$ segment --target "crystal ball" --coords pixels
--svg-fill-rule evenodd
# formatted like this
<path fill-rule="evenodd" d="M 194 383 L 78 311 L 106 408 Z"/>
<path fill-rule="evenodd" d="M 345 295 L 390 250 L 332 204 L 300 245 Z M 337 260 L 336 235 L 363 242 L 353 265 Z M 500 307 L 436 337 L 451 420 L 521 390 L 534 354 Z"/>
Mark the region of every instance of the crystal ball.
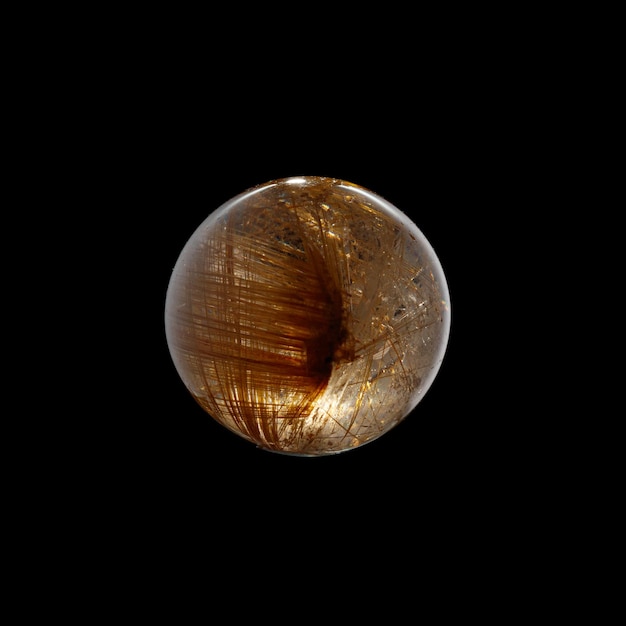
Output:
<path fill-rule="evenodd" d="M 442 266 L 430 243 L 407 215 L 377 194 L 357 184 L 336 178 L 305 176 L 273 180 L 244 191 L 210 213 L 186 242 L 173 268 L 165 298 L 165 334 L 169 352 L 182 382 L 202 409 L 225 428 L 262 449 L 282 454 L 313 457 L 342 453 L 376 440 L 403 421 L 416 407 L 435 379 L 443 360 L 450 331 L 450 305 L 448 287 Z"/>

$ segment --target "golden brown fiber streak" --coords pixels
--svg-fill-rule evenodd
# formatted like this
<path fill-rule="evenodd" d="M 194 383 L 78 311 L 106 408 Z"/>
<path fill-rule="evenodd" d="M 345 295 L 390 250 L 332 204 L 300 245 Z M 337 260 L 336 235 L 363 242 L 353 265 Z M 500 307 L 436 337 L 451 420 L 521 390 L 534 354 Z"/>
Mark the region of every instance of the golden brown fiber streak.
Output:
<path fill-rule="evenodd" d="M 251 440 L 279 450 L 285 420 L 296 420 L 309 415 L 313 404 L 328 383 L 334 356 L 344 335 L 342 297 L 323 256 L 308 240 L 296 212 L 284 212 L 280 231 L 289 233 L 289 241 L 276 239 L 273 243 L 264 238 L 265 219 L 277 225 L 272 206 L 255 211 L 254 219 L 259 225 L 253 229 L 253 219 L 246 220 L 247 231 L 242 231 L 231 216 L 222 232 L 206 245 L 197 261 L 200 267 L 187 268 L 187 275 L 192 277 L 186 288 L 186 307 L 178 311 L 176 323 L 184 331 L 176 348 L 188 358 L 197 350 L 198 368 L 220 383 L 218 397 L 194 396 L 204 408 L 219 419 L 227 409 L 229 420 L 220 420 L 229 427 L 231 417 L 238 429 Z M 317 215 L 316 221 L 324 238 L 322 219 Z M 327 254 L 332 241 L 323 248 Z"/>

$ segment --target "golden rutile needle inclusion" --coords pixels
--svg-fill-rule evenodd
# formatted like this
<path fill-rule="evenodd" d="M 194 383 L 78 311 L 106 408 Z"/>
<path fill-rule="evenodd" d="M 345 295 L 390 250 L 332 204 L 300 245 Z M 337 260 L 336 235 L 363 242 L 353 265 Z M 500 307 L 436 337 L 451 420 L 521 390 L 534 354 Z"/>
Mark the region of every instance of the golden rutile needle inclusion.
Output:
<path fill-rule="evenodd" d="M 418 404 L 440 368 L 449 336 L 450 312 L 447 284 L 439 261 L 428 241 L 409 218 L 381 197 L 360 186 L 342 180 L 320 177 L 296 177 L 270 181 L 240 194 L 211 213 L 186 243 L 173 270 L 166 296 L 165 325 L 167 342 L 175 367 L 187 388 L 202 408 L 226 428 L 264 449 L 290 455 L 313 456 L 336 454 L 374 440 L 401 422 Z"/>

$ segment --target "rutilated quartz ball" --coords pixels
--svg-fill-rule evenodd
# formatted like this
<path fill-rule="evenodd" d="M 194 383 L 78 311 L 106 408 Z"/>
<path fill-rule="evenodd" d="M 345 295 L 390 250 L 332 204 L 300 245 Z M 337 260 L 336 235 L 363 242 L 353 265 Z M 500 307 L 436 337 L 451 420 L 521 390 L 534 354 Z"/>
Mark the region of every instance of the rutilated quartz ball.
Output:
<path fill-rule="evenodd" d="M 370 190 L 340 179 L 309 176 L 273 180 L 239 194 L 208 215 L 185 244 L 174 267 L 166 293 L 165 326 L 167 344 L 177 372 L 193 398 L 218 423 L 262 449 L 289 455 L 314 457 L 341 453 L 374 441 L 395 427 L 416 407 L 430 387 L 441 366 L 450 332 L 450 303 L 446 279 L 438 257 L 418 227 L 400 210 Z"/>

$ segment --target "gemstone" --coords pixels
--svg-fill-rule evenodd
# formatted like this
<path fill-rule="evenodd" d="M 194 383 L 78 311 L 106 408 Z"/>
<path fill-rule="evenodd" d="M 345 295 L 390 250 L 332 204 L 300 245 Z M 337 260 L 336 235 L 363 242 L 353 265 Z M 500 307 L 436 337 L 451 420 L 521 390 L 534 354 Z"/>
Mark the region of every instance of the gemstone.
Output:
<path fill-rule="evenodd" d="M 289 455 L 315 457 L 341 453 L 372 442 L 395 427 L 413 411 L 433 383 L 443 361 L 450 330 L 450 303 L 446 279 L 440 262 L 428 240 L 406 214 L 375 193 L 359 185 L 341 179 L 307 176 L 277 179 L 246 190 L 210 213 L 184 245 L 170 277 L 165 301 L 165 334 L 170 355 L 183 384 L 204 411 L 227 429 L 264 450 Z"/>

